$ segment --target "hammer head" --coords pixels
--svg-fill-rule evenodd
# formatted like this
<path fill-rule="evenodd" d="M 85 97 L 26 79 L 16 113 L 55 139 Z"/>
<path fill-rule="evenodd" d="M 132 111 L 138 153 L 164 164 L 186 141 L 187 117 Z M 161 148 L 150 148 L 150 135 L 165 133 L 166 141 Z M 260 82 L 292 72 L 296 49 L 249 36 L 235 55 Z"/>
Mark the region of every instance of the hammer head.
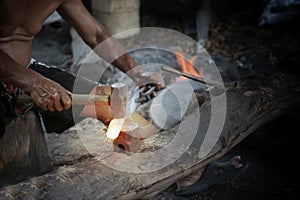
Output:
<path fill-rule="evenodd" d="M 125 84 L 123 83 L 115 83 L 110 86 L 106 85 L 99 85 L 96 90 L 96 94 L 99 95 L 108 95 L 109 97 L 109 102 L 105 105 L 96 102 L 97 107 L 100 107 L 96 110 L 99 121 L 100 119 L 104 124 L 108 125 L 111 120 L 115 118 L 115 119 L 119 119 L 124 118 L 128 115 L 134 112 L 137 106 L 137 103 L 135 103 L 135 99 L 139 96 L 139 92 L 138 88 L 135 89 L 132 96 L 128 101 L 127 98 L 127 89 Z"/>
<path fill-rule="evenodd" d="M 110 100 L 111 111 L 114 118 L 124 118 L 126 115 L 127 101 L 127 97 L 126 99 L 127 94 L 126 85 L 123 83 L 116 83 L 111 86 L 112 87 L 112 91 L 111 95 Z"/>
<path fill-rule="evenodd" d="M 95 109 L 97 117 L 97 119 L 104 123 L 106 125 L 110 124 L 109 123 L 113 118 L 112 112 L 110 104 L 110 99 L 112 92 L 112 87 L 108 85 L 101 85 L 99 84 L 96 88 L 95 95 L 107 95 L 109 96 L 109 100 L 108 100 L 107 104 L 103 104 L 101 103 L 95 102 Z"/>
<path fill-rule="evenodd" d="M 107 105 L 99 104 L 95 103 L 98 108 L 96 110 L 98 119 L 105 123 L 107 125 L 114 118 L 124 118 L 126 115 L 127 100 L 126 97 L 126 85 L 122 83 L 116 83 L 110 86 L 106 85 L 98 85 L 96 91 L 96 95 L 108 95 L 109 97 L 109 101 Z"/>

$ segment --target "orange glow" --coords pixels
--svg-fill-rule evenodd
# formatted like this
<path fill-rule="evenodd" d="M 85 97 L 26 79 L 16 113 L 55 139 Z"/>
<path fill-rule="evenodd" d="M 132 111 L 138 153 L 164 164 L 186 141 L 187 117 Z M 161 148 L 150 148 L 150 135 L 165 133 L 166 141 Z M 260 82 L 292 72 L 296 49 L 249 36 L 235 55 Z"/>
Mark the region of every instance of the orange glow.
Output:
<path fill-rule="evenodd" d="M 177 51 L 176 53 L 175 51 L 175 56 L 177 61 L 179 65 L 182 69 L 182 73 L 183 72 L 194 75 L 198 77 L 203 78 L 199 72 L 196 71 L 193 65 L 195 61 L 198 58 L 195 56 L 194 55 L 191 59 L 187 60 L 186 60 L 181 52 Z M 200 70 L 200 73 L 202 72 L 202 67 Z M 188 78 L 182 77 L 182 79 L 186 79 Z"/>
<path fill-rule="evenodd" d="M 108 127 L 108 129 L 106 133 L 106 137 L 109 139 L 113 140 L 117 138 L 118 137 L 120 132 L 122 129 L 123 125 L 125 121 L 125 118 L 121 118 L 119 119 L 112 119 Z"/>

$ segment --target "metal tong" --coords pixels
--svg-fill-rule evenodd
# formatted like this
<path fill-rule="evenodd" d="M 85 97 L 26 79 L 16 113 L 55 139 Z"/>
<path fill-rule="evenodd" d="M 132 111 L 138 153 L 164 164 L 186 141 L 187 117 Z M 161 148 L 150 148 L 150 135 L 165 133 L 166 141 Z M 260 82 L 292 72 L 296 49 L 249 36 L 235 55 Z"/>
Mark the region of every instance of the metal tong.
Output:
<path fill-rule="evenodd" d="M 135 99 L 135 103 L 141 103 L 141 104 L 145 103 L 151 99 L 156 96 L 156 92 L 155 91 L 157 87 L 153 84 L 148 84 L 144 86 L 142 86 L 139 90 L 139 98 L 137 98 Z"/>

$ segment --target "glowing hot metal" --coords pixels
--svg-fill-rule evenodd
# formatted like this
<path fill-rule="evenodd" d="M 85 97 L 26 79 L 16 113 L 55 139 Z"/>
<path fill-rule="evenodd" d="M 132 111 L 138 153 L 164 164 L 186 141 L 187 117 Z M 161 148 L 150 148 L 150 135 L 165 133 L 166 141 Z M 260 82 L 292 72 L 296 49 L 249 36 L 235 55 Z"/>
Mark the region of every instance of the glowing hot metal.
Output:
<path fill-rule="evenodd" d="M 112 119 L 108 127 L 108 129 L 106 133 L 107 138 L 112 140 L 116 139 L 119 135 L 122 129 L 123 125 L 125 121 L 125 118 L 120 118 L 118 119 Z"/>

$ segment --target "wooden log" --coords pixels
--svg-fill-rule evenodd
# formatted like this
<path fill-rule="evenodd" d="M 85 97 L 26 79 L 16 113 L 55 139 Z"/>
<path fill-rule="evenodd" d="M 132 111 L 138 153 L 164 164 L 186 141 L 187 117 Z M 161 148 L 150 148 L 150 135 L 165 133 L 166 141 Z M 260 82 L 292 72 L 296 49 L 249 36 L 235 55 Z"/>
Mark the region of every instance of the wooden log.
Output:
<path fill-rule="evenodd" d="M 102 140 L 101 147 L 97 146 L 99 152 L 103 146 L 106 156 L 100 159 L 89 158 L 75 164 L 67 166 L 62 166 L 48 174 L 30 179 L 22 183 L 0 189 L 0 198 L 7 199 L 18 198 L 33 199 L 41 196 L 46 199 L 58 197 L 62 199 L 71 198 L 106 199 L 144 199 L 149 198 L 168 187 L 180 179 L 218 158 L 222 156 L 242 140 L 257 129 L 267 122 L 279 116 L 293 106 L 298 105 L 300 98 L 300 87 L 298 81 L 290 76 L 280 73 L 273 73 L 271 74 L 262 74 L 242 79 L 238 81 L 226 84 L 227 106 L 227 114 L 222 134 L 212 151 L 203 158 L 199 158 L 199 150 L 203 141 L 203 136 L 200 132 L 206 129 L 210 121 L 210 113 L 211 107 L 209 95 L 205 90 L 197 90 L 195 97 L 196 101 L 191 102 L 186 114 L 183 118 L 183 122 L 189 122 L 195 118 L 195 109 L 200 106 L 201 117 L 199 124 L 201 125 L 195 138 L 191 146 L 187 149 L 183 149 L 178 146 L 175 150 L 183 154 L 165 167 L 152 172 L 146 173 L 147 167 L 157 164 L 152 162 L 147 156 L 135 157 L 136 154 L 130 156 L 114 152 L 106 146 Z M 141 152 L 151 152 L 158 149 L 163 148 L 172 141 L 176 134 L 178 129 L 178 125 L 142 141 L 141 148 Z M 186 123 L 182 130 L 183 134 L 188 134 L 195 130 L 195 124 Z M 172 159 L 170 152 L 167 154 L 161 154 L 161 162 Z M 116 170 L 107 164 L 111 161 L 116 167 L 123 166 L 124 171 Z M 87 136 L 92 133 L 90 128 L 85 128 Z M 134 169 L 142 171 L 140 173 L 128 173 Z M 98 137 L 101 141 L 101 133 Z M 132 162 L 123 162 L 128 160 Z M 138 166 L 137 163 L 143 163 Z"/>

